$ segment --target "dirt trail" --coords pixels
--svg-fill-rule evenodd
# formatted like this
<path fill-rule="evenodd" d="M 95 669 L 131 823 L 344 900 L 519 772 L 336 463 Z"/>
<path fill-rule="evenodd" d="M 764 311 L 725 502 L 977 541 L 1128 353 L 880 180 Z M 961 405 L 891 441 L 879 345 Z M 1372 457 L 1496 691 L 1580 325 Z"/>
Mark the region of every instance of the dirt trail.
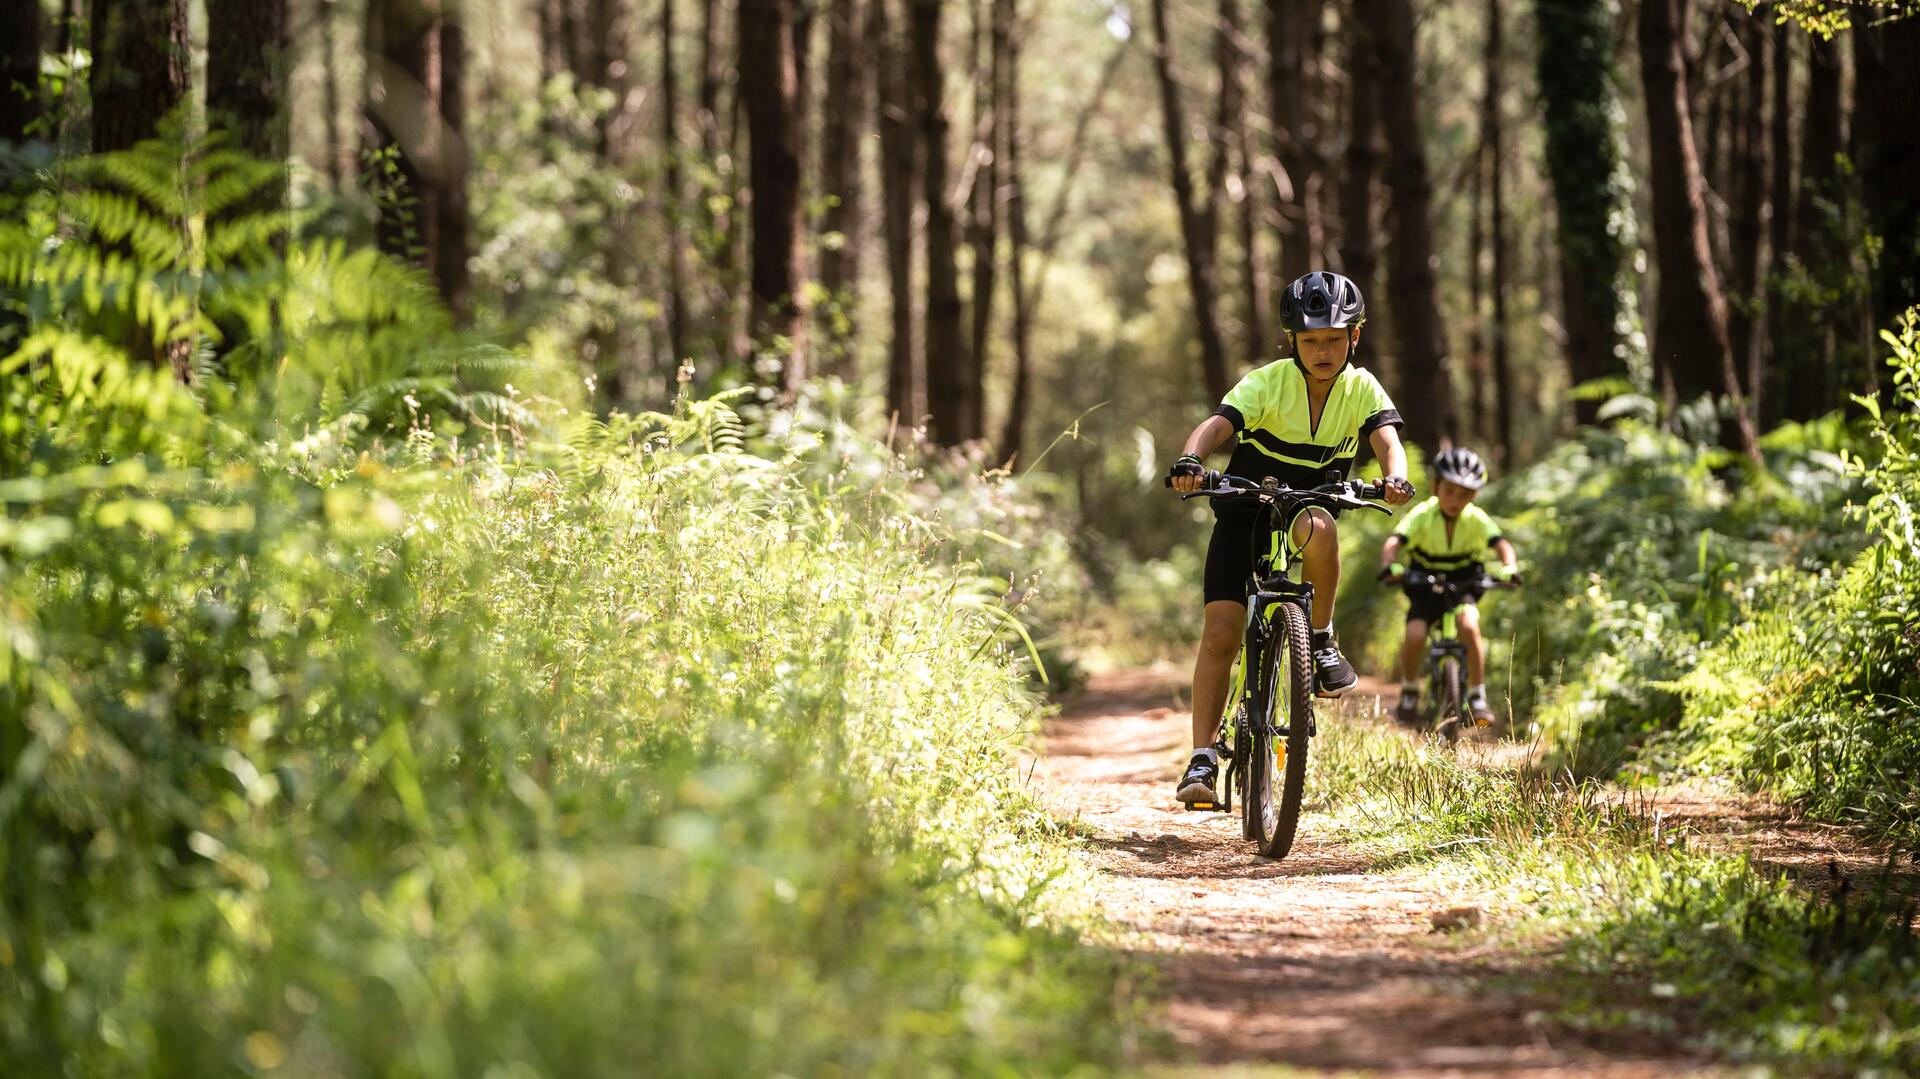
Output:
<path fill-rule="evenodd" d="M 1254 856 L 1233 815 L 1183 812 L 1172 799 L 1172 780 L 1186 753 L 1188 719 L 1179 706 L 1180 673 L 1169 670 L 1129 670 L 1096 677 L 1047 728 L 1042 762 L 1050 803 L 1064 815 L 1077 816 L 1092 837 L 1083 854 L 1103 873 L 1102 902 L 1111 918 L 1137 933 L 1168 981 L 1169 1021 L 1184 1056 L 1201 1063 L 1270 1062 L 1311 1069 L 1402 1075 L 1602 1076 L 1633 1077 L 1704 1073 L 1706 1062 L 1672 1045 L 1579 1042 L 1546 1020 L 1546 1003 L 1501 987 L 1502 976 L 1522 971 L 1535 959 L 1434 931 L 1434 916 L 1470 904 L 1470 897 L 1449 894 L 1423 869 L 1374 871 L 1365 855 L 1341 844 L 1309 816 L 1291 855 L 1277 864 Z M 1372 709 L 1377 699 L 1349 697 L 1344 712 Z"/>

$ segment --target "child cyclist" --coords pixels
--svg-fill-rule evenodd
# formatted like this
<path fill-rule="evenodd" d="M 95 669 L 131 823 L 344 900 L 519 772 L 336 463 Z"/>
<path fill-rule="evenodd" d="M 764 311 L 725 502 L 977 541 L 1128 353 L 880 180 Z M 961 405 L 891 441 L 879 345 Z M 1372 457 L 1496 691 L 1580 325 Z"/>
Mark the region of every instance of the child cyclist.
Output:
<path fill-rule="evenodd" d="M 1391 580 L 1404 578 L 1409 566 L 1437 575 L 1479 577 L 1486 554 L 1491 551 L 1501 562 L 1494 578 L 1511 582 L 1516 577 L 1516 553 L 1491 516 L 1472 503 L 1488 476 L 1482 459 L 1470 449 L 1453 448 L 1441 452 L 1432 462 L 1437 482 L 1434 495 L 1410 511 L 1382 547 L 1383 577 Z M 1409 606 L 1401 656 L 1402 686 L 1395 718 L 1410 725 L 1418 721 L 1420 704 L 1419 678 L 1428 629 L 1446 613 L 1447 598 L 1426 588 L 1406 587 Z M 1468 704 L 1476 720 L 1486 724 L 1494 719 L 1485 690 L 1485 653 L 1474 594 L 1469 594 L 1456 613 L 1456 625 L 1467 654 Z"/>
<path fill-rule="evenodd" d="M 1311 488 L 1348 474 L 1362 437 L 1367 438 L 1386 475 L 1385 502 L 1402 505 L 1414 495 L 1397 429 L 1404 422 L 1373 374 L 1352 365 L 1365 316 L 1365 301 L 1355 283 L 1340 275 L 1316 270 L 1291 283 L 1280 300 L 1279 315 L 1295 355 L 1252 370 L 1227 395 L 1216 411 L 1191 432 L 1168 475 L 1175 489 L 1187 493 L 1203 485 L 1203 459 L 1232 440 L 1236 443 L 1226 472 L 1258 482 L 1271 477 L 1293 488 Z M 1204 574 L 1204 626 L 1193 673 L 1192 759 L 1177 788 L 1182 802 L 1215 802 L 1220 763 L 1217 747 L 1232 667 L 1245 625 L 1245 583 L 1255 565 L 1254 507 L 1216 503 L 1216 522 L 1208 548 Z M 1335 514 L 1321 507 L 1302 510 L 1288 525 L 1292 548 L 1298 552 L 1305 580 L 1313 586 L 1312 639 L 1318 695 L 1336 698 L 1352 689 L 1358 677 L 1338 649 L 1332 625 L 1340 569 Z"/>

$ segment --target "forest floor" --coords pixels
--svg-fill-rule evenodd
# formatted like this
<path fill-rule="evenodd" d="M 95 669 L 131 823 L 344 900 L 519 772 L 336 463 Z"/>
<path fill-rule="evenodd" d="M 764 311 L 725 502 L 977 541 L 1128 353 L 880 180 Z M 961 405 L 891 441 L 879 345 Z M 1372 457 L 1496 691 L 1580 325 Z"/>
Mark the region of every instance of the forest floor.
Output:
<path fill-rule="evenodd" d="M 1098 892 L 1105 913 L 1161 974 L 1168 1004 L 1162 1023 L 1174 1036 L 1177 1061 L 1206 1064 L 1276 1064 L 1311 1070 L 1403 1075 L 1646 1076 L 1717 1073 L 1712 1062 L 1678 1041 L 1574 1032 L 1554 1020 L 1554 1001 L 1528 985 L 1541 966 L 1541 944 L 1502 940 L 1498 931 L 1452 931 L 1481 921 L 1481 909 L 1432 865 L 1385 867 L 1309 813 L 1291 855 L 1279 862 L 1259 858 L 1240 835 L 1237 815 L 1185 812 L 1171 796 L 1189 742 L 1183 672 L 1160 666 L 1098 674 L 1046 724 L 1042 760 L 1046 802 L 1087 836 L 1078 854 L 1101 874 Z M 1816 885 L 1836 863 L 1845 871 L 1870 868 L 1876 857 L 1838 829 L 1804 823 L 1762 800 L 1694 789 L 1631 795 L 1711 842 L 1736 844 Z M 1379 722 L 1381 693 L 1391 704 L 1395 690 L 1369 682 L 1329 710 L 1343 722 Z M 1525 749 L 1495 743 L 1466 747 L 1493 765 L 1518 767 Z"/>

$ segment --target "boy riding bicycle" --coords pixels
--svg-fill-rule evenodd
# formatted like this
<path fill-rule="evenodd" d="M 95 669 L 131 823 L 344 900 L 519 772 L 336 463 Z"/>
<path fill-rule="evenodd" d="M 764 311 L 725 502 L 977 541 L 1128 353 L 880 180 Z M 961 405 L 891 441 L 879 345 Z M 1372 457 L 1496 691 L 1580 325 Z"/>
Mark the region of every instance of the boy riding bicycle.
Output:
<path fill-rule="evenodd" d="M 1364 299 L 1352 280 L 1318 270 L 1293 281 L 1281 298 L 1279 314 L 1295 355 L 1252 370 L 1227 395 L 1215 412 L 1193 430 L 1167 476 L 1181 493 L 1199 489 L 1204 475 L 1203 459 L 1232 440 L 1238 441 L 1226 471 L 1253 481 L 1272 479 L 1293 488 L 1312 488 L 1347 475 L 1358 452 L 1359 438 L 1367 438 L 1385 474 L 1384 502 L 1402 505 L 1414 495 L 1397 429 L 1404 422 L 1373 374 L 1352 365 L 1365 317 Z M 1204 571 L 1204 626 L 1193 675 L 1193 756 L 1176 792 L 1181 802 L 1216 802 L 1220 759 L 1216 749 L 1234 660 L 1246 619 L 1245 586 L 1256 556 L 1255 516 L 1246 505 L 1218 505 Z M 1318 696 L 1339 697 L 1353 688 L 1358 677 L 1338 649 L 1332 626 L 1340 570 L 1335 511 L 1317 507 L 1299 511 L 1288 528 L 1289 547 L 1298 554 L 1304 580 L 1313 586 L 1312 644 Z"/>
<path fill-rule="evenodd" d="M 1516 553 L 1491 516 L 1472 503 L 1488 477 L 1482 458 L 1469 449 L 1453 448 L 1434 457 L 1435 494 L 1409 512 L 1382 547 L 1383 579 L 1404 580 L 1409 567 L 1462 582 L 1482 579 L 1484 556 L 1491 550 L 1501 561 L 1494 579 L 1513 582 L 1516 574 Z M 1405 589 L 1409 605 L 1401 658 L 1402 686 L 1395 717 L 1404 724 L 1417 724 L 1420 713 L 1420 669 L 1429 629 L 1447 614 L 1448 595 L 1409 584 Z M 1493 716 L 1485 690 L 1485 653 L 1476 603 L 1478 593 L 1468 587 L 1454 617 L 1467 657 L 1468 705 L 1477 723 L 1491 723 Z"/>

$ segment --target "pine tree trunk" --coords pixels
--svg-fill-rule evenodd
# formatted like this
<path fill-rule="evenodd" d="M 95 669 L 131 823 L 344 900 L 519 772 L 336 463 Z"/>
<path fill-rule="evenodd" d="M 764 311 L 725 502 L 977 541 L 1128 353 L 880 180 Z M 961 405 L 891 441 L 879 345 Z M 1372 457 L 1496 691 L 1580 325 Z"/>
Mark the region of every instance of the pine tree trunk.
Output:
<path fill-rule="evenodd" d="M 91 57 L 90 82 L 94 152 L 102 153 L 125 149 L 156 134 L 161 120 L 191 93 L 191 47 L 188 22 L 188 0 L 91 0 Z"/>
<path fill-rule="evenodd" d="M 1748 57 L 1743 84 L 1732 106 L 1733 123 L 1730 178 L 1733 207 L 1728 231 L 1732 297 L 1729 307 L 1729 337 L 1734 359 L 1750 409 L 1757 424 L 1762 405 L 1761 359 L 1764 337 L 1757 324 L 1760 285 L 1765 276 L 1761 261 L 1762 231 L 1768 182 L 1766 108 L 1768 33 L 1757 17 L 1738 12 L 1730 13 L 1737 37 Z"/>
<path fill-rule="evenodd" d="M 868 35 L 880 58 L 874 66 L 885 246 L 889 282 L 890 330 L 888 372 L 888 408 L 895 420 L 912 426 L 920 420 L 914 346 L 913 220 L 918 182 L 918 147 L 910 129 L 911 97 L 907 81 L 907 49 L 891 13 L 894 0 L 870 0 Z"/>
<path fill-rule="evenodd" d="M 791 0 L 742 0 L 739 9 L 739 90 L 746 114 L 750 146 L 749 181 L 751 192 L 751 337 L 756 354 L 776 357 L 780 365 L 779 389 L 790 395 L 806 377 L 806 320 L 800 196 L 800 163 L 795 134 L 796 77 Z"/>
<path fill-rule="evenodd" d="M 1857 108 L 1853 116 L 1856 166 L 1861 180 L 1862 202 L 1870 229 L 1884 241 L 1871 275 L 1869 325 L 1876 333 L 1920 300 L 1920 125 L 1914 122 L 1913 109 L 1920 93 L 1920 18 L 1906 18 L 1853 30 Z"/>
<path fill-rule="evenodd" d="M 981 23 L 982 0 L 974 0 L 974 135 L 971 157 L 973 176 L 969 188 L 968 244 L 972 261 L 972 285 L 970 301 L 970 363 L 968 375 L 971 410 L 966 420 L 967 438 L 985 438 L 985 373 L 990 345 L 998 263 L 1000 176 L 1004 103 L 1000 97 L 1005 29 L 996 22 L 984 35 L 989 41 L 984 84 L 978 52 L 983 34 Z"/>
<path fill-rule="evenodd" d="M 41 48 L 41 15 L 38 0 L 11 0 L 0 9 L 0 66 L 0 140 L 21 144 L 28 140 L 28 129 L 40 116 L 39 75 Z"/>
<path fill-rule="evenodd" d="M 1483 265 L 1486 248 L 1484 203 L 1487 174 L 1486 133 L 1483 128 L 1481 141 L 1476 149 L 1469 192 L 1469 231 L 1467 267 L 1469 303 L 1468 329 L 1469 335 L 1466 359 L 1467 372 L 1470 383 L 1468 398 L 1471 411 L 1471 422 L 1467 429 L 1474 439 L 1484 441 L 1492 426 L 1487 392 L 1491 381 L 1487 371 L 1487 330 L 1484 298 L 1485 280 Z"/>
<path fill-rule="evenodd" d="M 1485 66 L 1487 73 L 1485 112 L 1486 145 L 1490 161 L 1490 197 L 1489 242 L 1492 250 L 1490 351 L 1492 387 L 1495 401 L 1494 445 L 1498 461 L 1512 460 L 1515 391 L 1509 348 L 1506 291 L 1509 279 L 1505 194 L 1506 161 L 1502 112 L 1504 34 L 1502 24 L 1502 0 L 1487 0 L 1488 17 Z"/>
<path fill-rule="evenodd" d="M 1155 48 L 1154 65 L 1162 102 L 1163 132 L 1167 143 L 1173 188 L 1181 225 L 1190 286 L 1201 349 L 1202 378 L 1209 400 L 1220 400 L 1230 388 L 1230 377 L 1217 316 L 1217 296 L 1211 255 L 1214 245 L 1207 232 L 1208 218 L 1197 202 L 1186 154 L 1186 125 L 1173 70 L 1173 51 L 1167 23 L 1167 0 L 1152 0 L 1152 24 Z"/>
<path fill-rule="evenodd" d="M 1426 157 L 1415 77 L 1415 25 L 1410 0 L 1382 0 L 1378 33 L 1383 121 L 1390 149 L 1386 178 L 1392 201 L 1388 219 L 1392 240 L 1389 253 L 1388 286 L 1394 301 L 1391 309 L 1405 385 L 1419 404 L 1406 410 L 1408 437 L 1431 452 L 1454 441 L 1456 428 L 1451 368 L 1440 313 L 1434 263 L 1431 181 Z"/>
<path fill-rule="evenodd" d="M 1535 0 L 1539 38 L 1538 77 L 1544 106 L 1546 163 L 1555 202 L 1563 315 L 1569 369 L 1573 385 L 1627 374 L 1619 351 L 1620 279 L 1626 252 L 1611 222 L 1624 208 L 1614 181 L 1620 165 L 1612 120 L 1613 108 L 1614 31 L 1608 0 Z M 1589 425 L 1597 420 L 1598 400 L 1575 400 L 1575 421 Z"/>
<path fill-rule="evenodd" d="M 1340 203 L 1343 241 L 1341 250 L 1343 271 L 1372 303 L 1380 299 L 1376 290 L 1378 263 L 1374 215 L 1375 183 L 1379 161 L 1379 62 L 1376 32 L 1380 17 L 1380 0 L 1353 0 L 1352 23 L 1348 33 L 1348 139 L 1344 156 L 1344 191 Z M 1370 364 L 1393 393 L 1401 389 L 1394 367 L 1381 364 L 1380 337 L 1373 338 Z"/>
<path fill-rule="evenodd" d="M 289 151 L 289 109 L 285 106 L 288 51 L 286 0 L 207 0 L 207 114 L 212 127 L 228 131 L 237 147 L 262 160 L 284 163 Z M 256 213 L 286 207 L 289 194 L 285 173 L 281 181 L 242 208 Z"/>
<path fill-rule="evenodd" d="M 948 200 L 948 122 L 943 103 L 944 72 L 939 55 L 941 0 L 910 0 L 913 91 L 919 139 L 923 157 L 923 197 L 926 207 L 925 243 L 927 268 L 925 355 L 930 435 L 938 445 L 955 446 L 969 437 L 968 423 L 973 411 L 970 360 L 962 323 L 963 310 L 958 290 L 954 211 Z"/>
<path fill-rule="evenodd" d="M 1674 390 L 1681 400 L 1721 392 L 1731 398 L 1732 416 L 1722 422 L 1722 443 L 1758 461 L 1757 439 L 1741 393 L 1727 330 L 1727 306 L 1713 262 L 1700 171 L 1689 116 L 1683 32 L 1687 24 L 1687 0 L 1646 0 L 1639 14 L 1639 40 L 1647 108 L 1655 236 L 1659 283 L 1652 349 L 1658 363 L 1671 372 Z"/>
<path fill-rule="evenodd" d="M 1026 283 L 1024 263 L 1029 243 L 1021 152 L 1023 133 L 1020 123 L 1019 36 L 1012 32 L 1016 17 L 1015 0 L 994 0 L 996 36 L 1004 39 L 1004 64 L 1001 94 L 1005 109 L 1004 131 L 1007 195 L 1005 211 L 1009 242 L 1009 283 L 1013 314 L 1014 369 L 998 457 L 1004 462 L 1014 462 L 1024 450 L 1024 430 L 1030 409 L 1032 376 L 1031 337 L 1032 306 Z"/>
<path fill-rule="evenodd" d="M 662 151 L 665 161 L 663 205 L 668 247 L 666 254 L 668 278 L 666 312 L 667 338 L 673 369 L 688 358 L 686 281 L 687 271 L 684 207 L 685 192 L 682 165 L 684 149 L 681 145 L 678 126 L 679 88 L 676 61 L 676 0 L 662 0 L 660 26 Z"/>
<path fill-rule="evenodd" d="M 855 315 L 861 259 L 862 205 L 858 150 L 864 135 L 866 114 L 864 57 L 870 44 L 862 39 L 861 0 L 829 0 L 829 47 L 821 152 L 821 195 L 829 201 L 822 220 L 823 232 L 839 237 L 837 245 L 827 246 L 819 253 L 820 285 L 828 298 L 829 336 L 839 340 L 831 351 L 830 372 L 849 382 L 853 377 L 851 341 L 856 337 Z"/>
<path fill-rule="evenodd" d="M 437 154 L 441 168 L 434 192 L 437 202 L 437 240 L 432 266 L 441 292 L 456 317 L 465 320 L 469 307 L 470 280 L 468 262 L 471 251 L 467 181 L 464 11 L 463 0 L 439 0 L 442 13 L 438 29 L 439 80 L 433 95 L 440 108 Z"/>
<path fill-rule="evenodd" d="M 337 43 L 336 4 L 333 0 L 321 0 L 317 18 L 321 39 L 321 52 L 326 163 L 325 171 L 332 191 L 338 194 L 345 180 L 347 170 L 345 138 L 341 129 L 341 108 L 339 62 L 339 48 Z"/>
<path fill-rule="evenodd" d="M 1771 232 L 1779 265 L 1788 249 L 1814 281 L 1833 282 L 1849 276 L 1848 253 L 1830 214 L 1820 209 L 1823 202 L 1839 203 L 1843 198 L 1838 158 L 1846 144 L 1847 119 L 1841 102 L 1841 41 L 1825 41 L 1808 34 L 1809 62 L 1801 147 L 1802 178 L 1796 191 L 1791 185 L 1791 145 L 1785 100 L 1777 95 L 1774 134 L 1775 218 Z M 1874 377 L 1871 356 L 1861 357 L 1852 377 L 1835 377 L 1840 360 L 1840 334 L 1845 332 L 1845 320 L 1833 309 L 1805 310 L 1803 318 L 1787 319 L 1785 296 L 1776 297 L 1770 322 L 1775 345 L 1773 375 L 1788 388 L 1774 410 L 1782 418 L 1807 421 L 1838 405 L 1835 386 L 1872 384 Z M 1785 68 L 1779 61 L 1789 53 L 1786 36 L 1776 42 L 1776 79 L 1785 87 Z M 1798 34 L 1794 27 L 1784 27 L 1786 34 Z"/>
<path fill-rule="evenodd" d="M 1264 276 L 1260 270 L 1258 246 L 1258 200 L 1251 178 L 1252 170 L 1244 84 L 1247 67 L 1245 28 L 1239 0 L 1220 0 L 1215 45 L 1219 87 L 1215 120 L 1216 147 L 1208 208 L 1216 220 L 1209 223 L 1209 235 L 1217 235 L 1218 215 L 1226 202 L 1235 204 L 1244 304 L 1242 336 L 1246 358 L 1261 362 L 1266 354 Z"/>

